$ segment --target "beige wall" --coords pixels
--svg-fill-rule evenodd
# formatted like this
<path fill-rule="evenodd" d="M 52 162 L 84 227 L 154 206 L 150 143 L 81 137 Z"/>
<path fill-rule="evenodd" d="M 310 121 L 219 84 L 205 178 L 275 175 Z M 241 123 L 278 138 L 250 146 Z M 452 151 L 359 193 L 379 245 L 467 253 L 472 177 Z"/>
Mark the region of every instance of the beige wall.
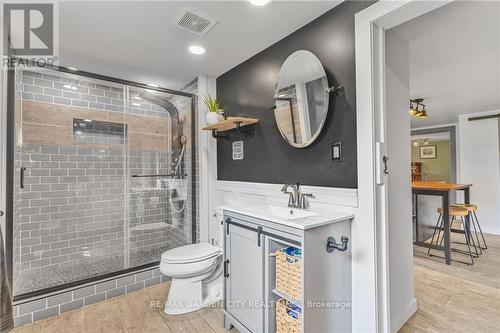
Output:
<path fill-rule="evenodd" d="M 451 181 L 451 164 L 450 141 L 432 141 L 428 144 L 437 146 L 437 159 L 420 159 L 420 145 L 416 146 L 412 144 L 411 154 L 412 162 L 421 162 L 422 164 L 423 180 L 442 181 Z"/>

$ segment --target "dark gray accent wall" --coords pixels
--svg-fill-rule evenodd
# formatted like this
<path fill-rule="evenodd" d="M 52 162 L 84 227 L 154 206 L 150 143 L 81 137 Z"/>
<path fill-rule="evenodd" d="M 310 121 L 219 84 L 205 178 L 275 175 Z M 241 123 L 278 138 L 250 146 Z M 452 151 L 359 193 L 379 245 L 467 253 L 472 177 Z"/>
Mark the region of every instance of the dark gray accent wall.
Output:
<path fill-rule="evenodd" d="M 218 180 L 272 183 L 292 183 L 297 182 L 308 185 L 349 188 L 357 188 L 355 81 L 354 14 L 374 3 L 365 1 L 346 1 L 290 35 L 217 78 L 217 92 L 222 98 L 226 115 L 255 117 L 259 119 L 254 138 L 233 132 L 229 133 L 237 140 L 244 140 L 244 160 L 232 160 L 231 141 L 218 140 L 217 150 L 218 156 Z M 314 144 L 304 149 L 292 148 L 283 140 L 276 124 L 273 113 L 270 109 L 273 105 L 273 88 L 281 66 L 287 57 L 293 52 L 302 49 L 309 50 L 317 56 L 324 66 L 330 85 L 343 85 L 345 89 L 345 96 L 331 96 L 328 117 L 322 132 Z M 332 162 L 331 157 L 331 143 L 342 141 L 344 158 L 342 162 Z"/>

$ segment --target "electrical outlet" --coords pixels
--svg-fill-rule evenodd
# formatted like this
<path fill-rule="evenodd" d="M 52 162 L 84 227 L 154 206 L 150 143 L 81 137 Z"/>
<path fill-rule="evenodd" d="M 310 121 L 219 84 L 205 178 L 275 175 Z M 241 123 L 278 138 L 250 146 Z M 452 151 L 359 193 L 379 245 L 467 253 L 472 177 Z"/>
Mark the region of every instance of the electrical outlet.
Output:
<path fill-rule="evenodd" d="M 332 143 L 331 150 L 332 161 L 337 161 L 335 162 L 341 161 L 343 160 L 342 143 L 343 142 L 334 142 L 336 143 Z"/>

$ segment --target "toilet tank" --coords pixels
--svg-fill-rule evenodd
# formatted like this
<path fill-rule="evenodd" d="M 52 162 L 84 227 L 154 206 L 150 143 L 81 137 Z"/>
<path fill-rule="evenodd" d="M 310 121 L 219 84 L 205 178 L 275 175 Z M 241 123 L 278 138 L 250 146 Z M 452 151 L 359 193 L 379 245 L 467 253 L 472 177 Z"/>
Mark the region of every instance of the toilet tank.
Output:
<path fill-rule="evenodd" d="M 221 247 L 223 246 L 224 233 L 223 218 L 223 212 L 220 208 L 215 208 L 213 211 L 212 217 L 210 223 L 210 243 L 213 245 L 217 245 Z"/>

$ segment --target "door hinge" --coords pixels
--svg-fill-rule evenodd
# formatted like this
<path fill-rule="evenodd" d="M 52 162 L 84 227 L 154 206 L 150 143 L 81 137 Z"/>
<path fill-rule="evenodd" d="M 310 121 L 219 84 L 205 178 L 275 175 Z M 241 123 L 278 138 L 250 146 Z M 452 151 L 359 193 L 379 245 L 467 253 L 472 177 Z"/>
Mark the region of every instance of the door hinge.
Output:
<path fill-rule="evenodd" d="M 387 163 L 389 159 L 387 153 L 386 143 L 381 142 L 376 142 L 375 169 L 376 167 L 376 185 L 384 185 L 388 174 L 388 165 Z"/>

